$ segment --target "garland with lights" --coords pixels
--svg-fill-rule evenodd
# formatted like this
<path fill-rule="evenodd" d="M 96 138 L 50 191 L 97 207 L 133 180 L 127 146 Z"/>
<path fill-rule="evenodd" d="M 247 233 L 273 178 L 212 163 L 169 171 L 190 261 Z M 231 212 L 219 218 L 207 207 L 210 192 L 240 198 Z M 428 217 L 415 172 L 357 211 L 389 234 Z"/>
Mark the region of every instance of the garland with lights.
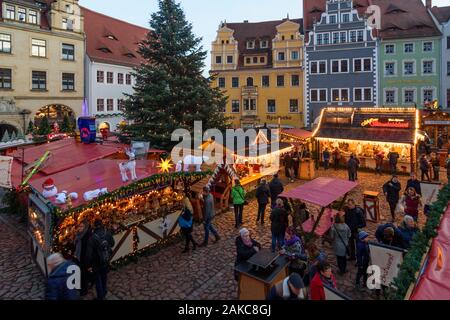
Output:
<path fill-rule="evenodd" d="M 417 281 L 416 274 L 421 267 L 421 263 L 424 256 L 429 250 L 430 241 L 437 236 L 437 228 L 439 227 L 441 220 L 449 205 L 450 197 L 450 185 L 448 184 L 438 193 L 438 200 L 432 205 L 426 224 L 421 232 L 417 233 L 413 238 L 411 247 L 405 257 L 399 271 L 398 275 L 393 282 L 393 286 L 388 289 L 387 294 L 387 298 L 390 300 L 403 300 L 405 297 L 411 285 Z"/>

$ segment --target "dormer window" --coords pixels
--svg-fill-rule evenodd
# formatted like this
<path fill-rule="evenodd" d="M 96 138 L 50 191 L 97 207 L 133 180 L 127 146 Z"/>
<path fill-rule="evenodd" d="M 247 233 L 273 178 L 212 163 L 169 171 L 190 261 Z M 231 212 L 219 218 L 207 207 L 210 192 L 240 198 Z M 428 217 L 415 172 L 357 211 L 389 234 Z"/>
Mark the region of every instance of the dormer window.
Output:
<path fill-rule="evenodd" d="M 112 52 L 109 48 L 105 47 L 100 47 L 102 48 L 97 49 L 103 52 L 104 53 L 112 53 Z"/>
<path fill-rule="evenodd" d="M 246 45 L 247 49 L 254 49 L 255 47 L 255 41 L 253 40 L 249 40 Z"/>
<path fill-rule="evenodd" d="M 125 56 L 129 58 L 136 58 L 136 56 L 132 53 L 126 53 Z"/>
<path fill-rule="evenodd" d="M 26 22 L 26 9 L 24 8 L 18 8 L 18 12 L 17 16 L 19 21 L 24 22 Z"/>
<path fill-rule="evenodd" d="M 117 40 L 115 41 L 119 40 L 113 35 L 108 35 L 107 38 L 111 40 Z"/>
<path fill-rule="evenodd" d="M 260 47 L 264 49 L 264 48 L 268 48 L 268 41 L 266 40 L 262 40 L 260 43 Z"/>

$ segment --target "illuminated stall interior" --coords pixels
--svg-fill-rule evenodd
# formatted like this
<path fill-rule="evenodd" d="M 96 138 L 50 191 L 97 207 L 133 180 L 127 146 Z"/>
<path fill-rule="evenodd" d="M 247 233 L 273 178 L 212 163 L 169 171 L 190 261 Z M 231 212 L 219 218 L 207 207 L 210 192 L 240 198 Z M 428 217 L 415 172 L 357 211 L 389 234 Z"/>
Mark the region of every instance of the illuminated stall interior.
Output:
<path fill-rule="evenodd" d="M 316 141 L 321 161 L 323 161 L 323 152 L 327 147 L 331 154 L 335 148 L 339 148 L 341 155 L 340 165 L 344 165 L 353 153 L 359 158 L 362 168 L 375 169 L 375 154 L 384 153 L 384 171 L 388 170 L 388 154 L 395 151 L 399 156 L 397 168 L 401 172 L 405 173 L 415 171 L 417 156 L 416 147 L 419 140 L 424 138 L 419 131 L 419 114 L 415 108 L 325 108 L 322 112 L 319 125 L 313 134 Z"/>

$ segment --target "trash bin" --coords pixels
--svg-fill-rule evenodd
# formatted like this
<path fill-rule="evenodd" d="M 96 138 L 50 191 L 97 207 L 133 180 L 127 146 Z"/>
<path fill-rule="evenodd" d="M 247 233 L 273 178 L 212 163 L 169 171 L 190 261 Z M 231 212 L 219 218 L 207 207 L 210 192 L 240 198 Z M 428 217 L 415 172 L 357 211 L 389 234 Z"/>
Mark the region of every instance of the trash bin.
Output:
<path fill-rule="evenodd" d="M 80 132 L 80 138 L 81 142 L 86 143 L 91 143 L 95 142 L 96 138 L 96 131 L 95 118 L 93 117 L 80 117 L 78 120 L 78 125 Z"/>

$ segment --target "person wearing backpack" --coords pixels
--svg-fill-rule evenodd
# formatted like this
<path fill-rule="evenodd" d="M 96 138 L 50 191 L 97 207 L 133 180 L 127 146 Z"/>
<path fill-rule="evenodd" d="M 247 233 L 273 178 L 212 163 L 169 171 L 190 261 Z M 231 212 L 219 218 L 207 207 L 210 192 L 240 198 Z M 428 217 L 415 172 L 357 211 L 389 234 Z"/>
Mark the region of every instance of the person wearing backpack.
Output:
<path fill-rule="evenodd" d="M 347 271 L 347 260 L 349 240 L 351 236 L 351 231 L 349 227 L 345 223 L 343 217 L 338 215 L 335 219 L 335 224 L 331 228 L 330 237 L 336 257 L 340 275 L 344 275 Z"/>
<path fill-rule="evenodd" d="M 235 220 L 235 228 L 239 228 L 240 225 L 242 225 L 243 213 L 243 208 L 246 201 L 245 200 L 245 191 L 242 186 L 239 180 L 240 179 L 236 179 L 235 184 L 232 189 L 231 194 L 232 199 L 234 208 Z"/>
<path fill-rule="evenodd" d="M 89 271 L 93 273 L 93 277 L 95 281 L 97 296 L 97 300 L 104 300 L 107 293 L 107 274 L 109 271 L 109 266 L 112 255 L 112 249 L 115 244 L 113 236 L 103 225 L 101 220 L 95 220 L 94 225 L 94 230 L 88 242 L 87 257 L 87 262 L 89 267 Z"/>
<path fill-rule="evenodd" d="M 366 222 L 364 210 L 360 207 L 356 205 L 355 201 L 352 199 L 347 200 L 347 206 L 345 210 L 345 222 L 351 231 L 351 236 L 349 240 L 349 261 L 353 261 L 356 260 L 356 240 L 358 236 L 359 229 L 366 228 Z"/>

